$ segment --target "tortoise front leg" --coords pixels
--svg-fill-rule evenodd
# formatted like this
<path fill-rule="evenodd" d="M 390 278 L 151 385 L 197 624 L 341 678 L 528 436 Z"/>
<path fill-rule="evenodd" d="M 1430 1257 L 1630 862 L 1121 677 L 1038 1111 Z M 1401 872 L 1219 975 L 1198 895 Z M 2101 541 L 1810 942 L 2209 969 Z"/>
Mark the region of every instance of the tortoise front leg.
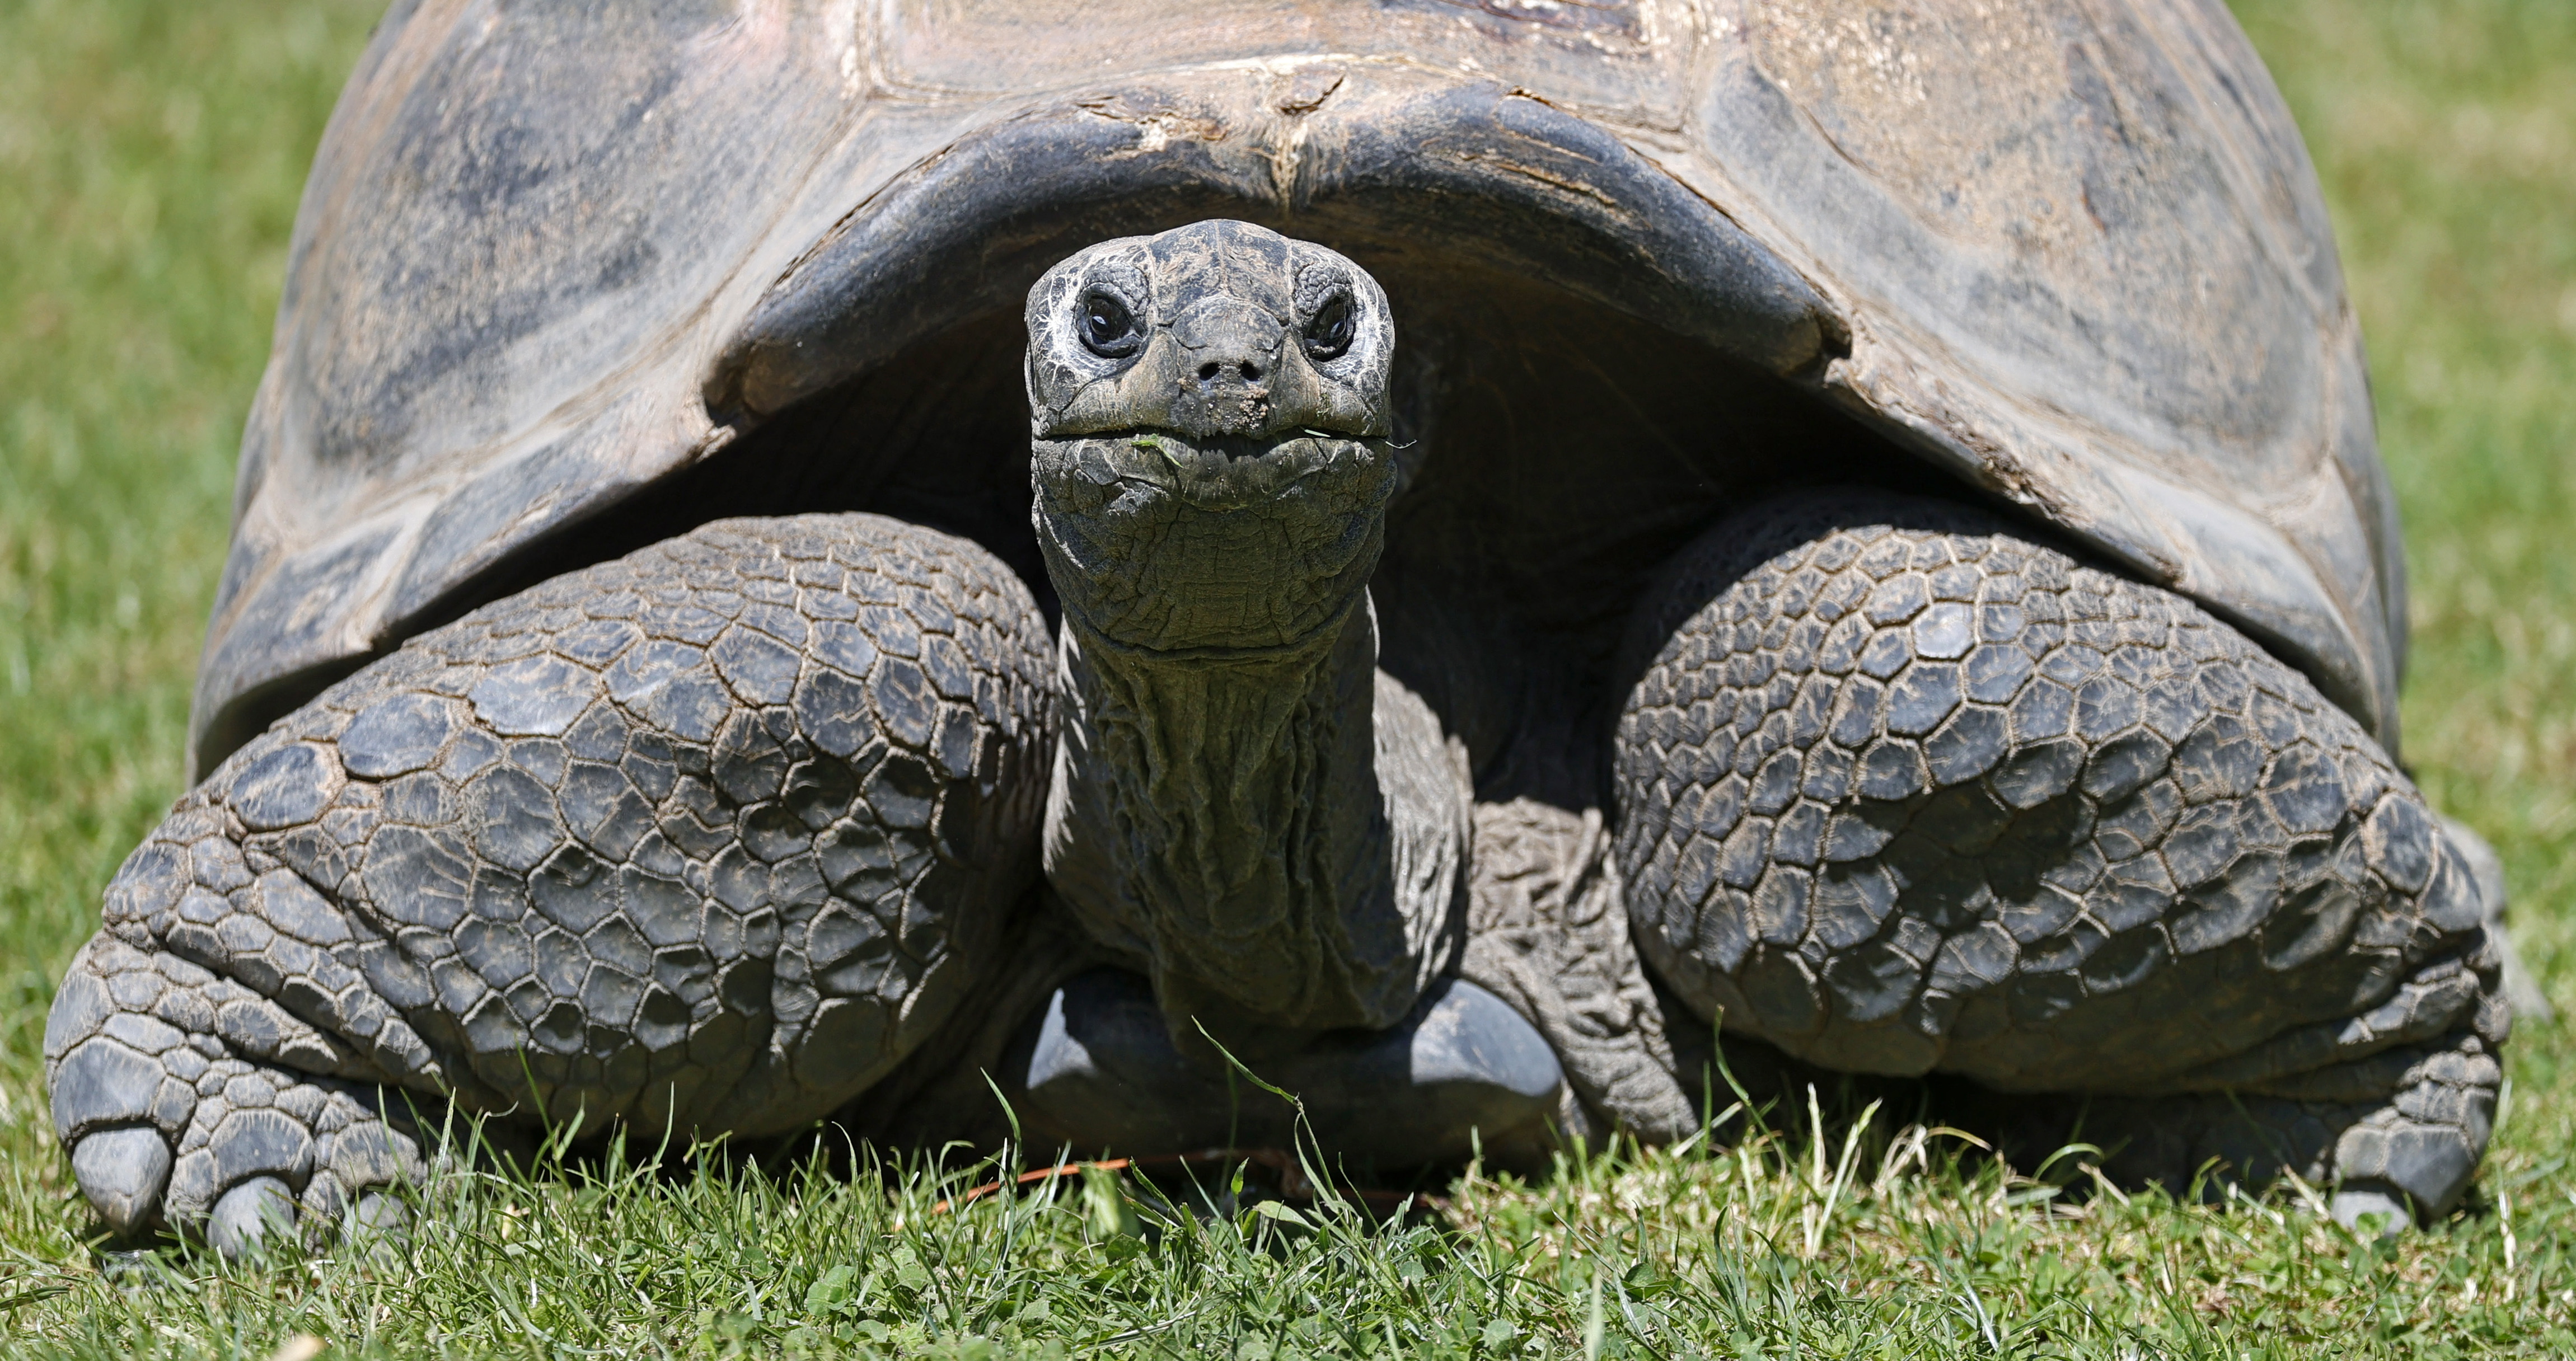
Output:
<path fill-rule="evenodd" d="M 2097 1104 L 2131 1124 L 2085 1131 L 2150 1175 L 2187 1179 L 2202 1157 L 2227 1156 L 2249 1178 L 2287 1169 L 2344 1182 L 2348 1211 L 2407 1200 L 2427 1215 L 2447 1209 L 2467 1182 L 2488 1136 L 2507 1017 L 2474 886 L 2417 793 L 2351 719 L 2252 642 L 2178 596 L 2088 569 L 1971 511 L 1881 497 L 1819 495 L 1772 503 L 1713 531 L 1682 556 L 1640 617 L 1641 676 L 1617 734 L 1618 850 L 1642 954 L 1691 1003 L 1828 1068 L 1877 1073 L 1955 1072 L 2002 1091 L 2158 1099 Z"/>
<path fill-rule="evenodd" d="M 875 1082 L 941 1022 L 996 949 L 1005 916 L 1033 886 L 1048 759 L 1053 666 L 1045 624 L 1018 578 L 975 544 L 877 516 L 724 521 L 618 561 L 556 579 L 424 636 L 326 692 L 226 761 L 129 859 L 108 891 L 105 928 L 78 957 L 49 1018 L 46 1047 L 55 1118 L 83 1190 L 115 1229 L 204 1224 L 228 1251 L 294 1205 L 326 1215 L 399 1179 L 422 1168 L 410 1107 L 447 1101 L 520 1120 L 761 1134 L 819 1117 Z"/>

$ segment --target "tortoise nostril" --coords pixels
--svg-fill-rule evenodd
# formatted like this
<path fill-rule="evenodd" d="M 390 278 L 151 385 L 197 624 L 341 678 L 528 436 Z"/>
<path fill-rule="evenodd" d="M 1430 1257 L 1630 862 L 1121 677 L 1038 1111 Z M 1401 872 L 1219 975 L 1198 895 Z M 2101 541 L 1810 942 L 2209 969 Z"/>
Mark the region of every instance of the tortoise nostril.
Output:
<path fill-rule="evenodd" d="M 1198 380 L 1202 383 L 1216 382 L 1230 368 L 1245 382 L 1260 382 L 1264 371 L 1262 366 L 1252 360 L 1241 360 L 1229 365 L 1220 361 L 1211 361 L 1201 364 L 1196 371 Z"/>

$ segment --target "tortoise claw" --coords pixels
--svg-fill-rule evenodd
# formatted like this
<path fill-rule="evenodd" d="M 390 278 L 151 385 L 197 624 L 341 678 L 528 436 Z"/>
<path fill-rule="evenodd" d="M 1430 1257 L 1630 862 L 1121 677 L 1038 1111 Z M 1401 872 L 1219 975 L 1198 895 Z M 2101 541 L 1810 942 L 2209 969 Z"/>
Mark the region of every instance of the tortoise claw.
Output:
<path fill-rule="evenodd" d="M 126 1127 L 97 1132 L 79 1141 L 70 1156 L 79 1188 L 116 1234 L 127 1237 L 149 1223 L 157 1207 L 172 1166 L 172 1152 L 158 1131 L 147 1127 Z"/>
<path fill-rule="evenodd" d="M 238 1260 L 268 1244 L 272 1235 L 284 1235 L 297 1220 L 297 1201 L 287 1185 L 276 1177 L 260 1175 L 228 1189 L 216 1203 L 205 1225 L 206 1240 L 227 1260 Z"/>
<path fill-rule="evenodd" d="M 2347 1228 L 2359 1230 L 2365 1217 L 2377 1217 L 2377 1237 L 2394 1238 L 2415 1222 L 2411 1203 L 2403 1192 L 2383 1183 L 2351 1182 L 2335 1191 L 2329 1206 L 2332 1217 Z"/>
<path fill-rule="evenodd" d="M 111 1037 L 90 1039 L 72 1050 L 58 1066 L 52 1089 L 52 1105 L 58 1132 L 67 1138 L 77 1138 L 81 1132 L 152 1119 L 165 1068 L 157 1059 Z"/>

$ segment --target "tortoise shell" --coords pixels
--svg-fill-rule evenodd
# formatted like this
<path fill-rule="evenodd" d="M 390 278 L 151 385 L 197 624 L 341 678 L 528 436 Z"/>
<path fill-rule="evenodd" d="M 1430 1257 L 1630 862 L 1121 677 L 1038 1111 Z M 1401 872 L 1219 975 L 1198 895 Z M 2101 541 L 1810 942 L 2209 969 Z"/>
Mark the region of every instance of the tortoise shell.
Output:
<path fill-rule="evenodd" d="M 1412 359 L 1413 431 L 1433 447 L 1422 512 L 1393 526 L 1388 571 L 1483 574 L 1517 592 L 1531 618 L 1603 654 L 1644 568 L 1755 487 L 1817 468 L 1843 479 L 1926 479 L 1996 506 L 2134 577 L 2182 591 L 2270 646 L 2393 749 L 2405 626 L 2399 532 L 2375 445 L 2362 351 L 2311 164 L 2257 55 L 2215 0 L 1278 0 L 896 1 L 624 0 L 589 7 L 396 0 L 338 104 L 304 194 L 271 360 L 244 435 L 234 531 L 195 694 L 191 754 L 200 773 L 335 677 L 485 600 L 727 513 L 872 508 L 975 532 L 1030 577 L 1018 301 L 1044 268 L 1084 243 L 1222 215 L 1332 244 L 1385 279 Z"/>

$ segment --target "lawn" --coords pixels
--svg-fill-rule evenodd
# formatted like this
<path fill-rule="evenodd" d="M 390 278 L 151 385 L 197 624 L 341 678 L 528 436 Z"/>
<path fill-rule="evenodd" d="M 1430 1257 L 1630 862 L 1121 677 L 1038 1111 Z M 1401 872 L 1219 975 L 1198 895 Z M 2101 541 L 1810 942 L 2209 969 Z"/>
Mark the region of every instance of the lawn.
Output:
<path fill-rule="evenodd" d="M 1097 1175 L 943 1211 L 954 1184 L 713 1159 L 695 1176 L 546 1163 L 521 1176 L 454 1177 L 402 1252 L 343 1251 L 230 1269 L 175 1249 L 121 1254 L 99 1239 L 49 1130 L 38 1050 L 51 989 L 116 864 L 180 788 L 188 683 L 224 544 L 235 439 L 263 359 L 299 184 L 330 104 L 376 13 L 371 0 L 236 0 L 214 7 L 99 0 L 0 0 L 0 1339 L 10 1354 L 264 1356 L 318 1337 L 331 1354 L 1025 1352 L 1855 1356 L 2562 1356 L 2576 1353 L 2576 1059 L 2563 1026 L 2526 1026 L 2515 1040 L 2497 1145 L 2465 1210 L 2388 1245 L 2354 1239 L 2308 1211 L 2300 1190 L 2210 1206 L 2065 1189 L 2073 1159 L 2035 1180 L 1970 1160 L 1949 1135 L 1743 1141 L 1583 1159 L 1538 1185 L 1468 1181 L 1442 1216 L 1373 1229 L 1351 1214 L 1243 1211 L 1216 1185 L 1201 1213 L 1168 1214 Z M 2319 163 L 2372 357 L 2383 445 L 2406 513 L 2416 638 L 2405 710 L 2409 762 L 2436 802 L 2488 834 L 2506 857 L 2521 948 L 2562 1010 L 2576 1008 L 2576 376 L 2576 6 L 2557 0 L 2250 0 L 2238 9 L 2287 93 Z"/>

